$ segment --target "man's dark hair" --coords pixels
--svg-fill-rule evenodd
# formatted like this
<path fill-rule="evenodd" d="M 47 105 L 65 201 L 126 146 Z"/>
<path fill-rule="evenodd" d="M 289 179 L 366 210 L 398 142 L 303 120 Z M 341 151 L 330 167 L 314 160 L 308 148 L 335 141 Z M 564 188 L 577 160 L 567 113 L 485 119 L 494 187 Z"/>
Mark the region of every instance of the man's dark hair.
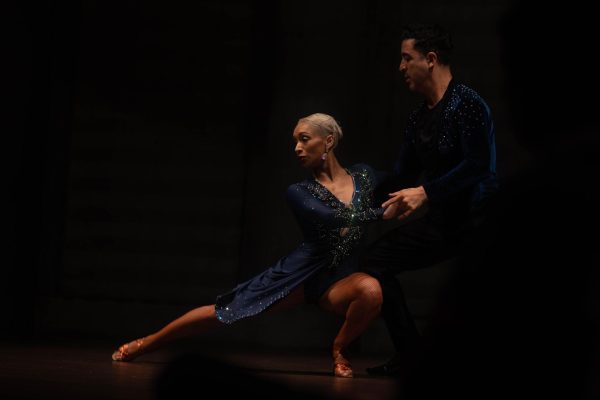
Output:
<path fill-rule="evenodd" d="M 425 55 L 429 52 L 435 52 L 437 55 L 440 63 L 446 65 L 450 65 L 450 58 L 453 47 L 451 36 L 444 28 L 436 24 L 411 24 L 403 27 L 400 40 L 415 39 L 414 48 L 424 55 Z"/>

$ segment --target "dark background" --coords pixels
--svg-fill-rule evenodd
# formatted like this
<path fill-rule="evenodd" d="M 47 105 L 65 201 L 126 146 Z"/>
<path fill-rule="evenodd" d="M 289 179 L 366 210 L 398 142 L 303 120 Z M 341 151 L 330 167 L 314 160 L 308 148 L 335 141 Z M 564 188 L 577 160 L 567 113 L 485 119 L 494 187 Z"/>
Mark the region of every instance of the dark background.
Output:
<path fill-rule="evenodd" d="M 214 302 L 215 296 L 270 265 L 297 245 L 302 237 L 282 196 L 288 185 L 306 176 L 294 158 L 291 134 L 297 119 L 314 112 L 326 112 L 337 118 L 346 134 L 337 152 L 344 166 L 363 161 L 382 169 L 389 168 L 395 157 L 407 115 L 420 99 L 409 93 L 400 80 L 397 29 L 401 24 L 416 21 L 443 23 L 453 34 L 456 47 L 453 70 L 456 78 L 477 90 L 491 106 L 497 127 L 498 169 L 500 177 L 509 177 L 528 163 L 528 155 L 515 141 L 508 113 L 497 26 L 509 5 L 509 1 L 347 1 L 343 0 L 148 2 L 128 0 L 109 2 L 88 0 L 76 2 L 45 1 L 11 8 L 8 71 L 10 132 L 5 135 L 6 184 L 11 202 L 4 215 L 7 243 L 5 273 L 0 294 L 1 336 L 17 338 L 60 337 L 123 340 L 149 333 L 192 307 Z M 327 348 L 340 321 L 308 305 L 288 313 L 239 323 L 240 328 L 208 336 L 204 340 L 291 347 Z M 443 265 L 402 275 L 410 305 L 422 327 L 426 325 L 439 288 L 449 271 Z M 374 352 L 390 349 L 380 320 L 363 338 L 364 348 Z M 375 236 L 390 227 L 389 223 L 369 228 Z"/>

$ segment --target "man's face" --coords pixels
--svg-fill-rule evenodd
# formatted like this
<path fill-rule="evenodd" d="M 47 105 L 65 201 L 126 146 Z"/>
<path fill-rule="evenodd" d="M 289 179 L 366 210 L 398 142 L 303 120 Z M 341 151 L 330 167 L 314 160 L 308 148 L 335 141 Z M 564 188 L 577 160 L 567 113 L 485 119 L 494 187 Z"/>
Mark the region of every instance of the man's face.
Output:
<path fill-rule="evenodd" d="M 430 77 L 430 64 L 425 56 L 414 48 L 415 39 L 407 39 L 402 41 L 401 46 L 401 60 L 399 69 L 402 74 L 409 89 L 414 92 L 421 92 L 425 81 Z"/>

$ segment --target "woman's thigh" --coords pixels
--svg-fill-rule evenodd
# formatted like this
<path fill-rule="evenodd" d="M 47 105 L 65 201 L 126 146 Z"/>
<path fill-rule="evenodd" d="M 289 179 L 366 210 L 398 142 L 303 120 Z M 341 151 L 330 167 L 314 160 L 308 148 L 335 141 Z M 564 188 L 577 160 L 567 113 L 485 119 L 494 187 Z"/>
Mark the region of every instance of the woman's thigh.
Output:
<path fill-rule="evenodd" d="M 369 295 L 370 292 L 374 296 L 381 296 L 381 289 L 377 280 L 368 274 L 361 272 L 356 272 L 332 284 L 322 296 L 319 301 L 319 306 L 324 309 L 340 315 L 345 315 L 350 303 L 362 295 Z"/>

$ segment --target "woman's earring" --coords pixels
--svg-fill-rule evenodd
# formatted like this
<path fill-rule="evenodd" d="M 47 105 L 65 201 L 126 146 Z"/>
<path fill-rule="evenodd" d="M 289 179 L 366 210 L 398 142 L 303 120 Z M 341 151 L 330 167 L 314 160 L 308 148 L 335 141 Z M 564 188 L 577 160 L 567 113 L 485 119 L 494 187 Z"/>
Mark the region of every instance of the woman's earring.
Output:
<path fill-rule="evenodd" d="M 322 154 L 321 158 L 324 162 L 327 158 L 327 152 L 326 152 Z"/>

